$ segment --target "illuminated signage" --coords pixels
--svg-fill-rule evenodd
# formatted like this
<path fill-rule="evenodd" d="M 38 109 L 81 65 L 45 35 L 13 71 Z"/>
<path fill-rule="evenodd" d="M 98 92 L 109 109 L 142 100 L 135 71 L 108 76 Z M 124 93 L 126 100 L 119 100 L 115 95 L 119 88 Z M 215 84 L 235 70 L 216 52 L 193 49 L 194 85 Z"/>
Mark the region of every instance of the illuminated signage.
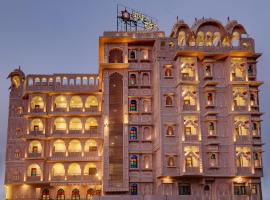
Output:
<path fill-rule="evenodd" d="M 142 13 L 134 10 L 132 9 L 128 9 L 127 11 L 127 7 L 121 6 L 122 5 L 117 5 L 117 14 L 118 12 L 117 19 L 117 31 L 136 31 L 140 30 L 151 31 L 158 31 L 158 29 L 157 20 Z"/>

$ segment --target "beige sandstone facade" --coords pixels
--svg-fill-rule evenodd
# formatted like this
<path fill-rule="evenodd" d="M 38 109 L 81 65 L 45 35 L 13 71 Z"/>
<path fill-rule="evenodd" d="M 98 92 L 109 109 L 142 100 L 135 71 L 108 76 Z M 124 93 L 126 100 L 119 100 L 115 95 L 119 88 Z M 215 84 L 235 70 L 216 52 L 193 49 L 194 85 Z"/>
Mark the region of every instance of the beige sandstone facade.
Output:
<path fill-rule="evenodd" d="M 11 80 L 5 181 L 8 199 L 59 199 L 99 199 L 207 200 L 261 200 L 262 150 L 260 123 L 262 114 L 259 109 L 258 89 L 262 82 L 256 80 L 256 60 L 261 55 L 255 52 L 254 40 L 248 36 L 244 27 L 236 21 L 228 21 L 226 26 L 213 19 L 199 19 L 190 28 L 184 21 L 177 21 L 169 37 L 165 36 L 164 32 L 105 32 L 99 39 L 99 74 L 76 74 L 26 75 L 18 68 L 8 75 Z"/>

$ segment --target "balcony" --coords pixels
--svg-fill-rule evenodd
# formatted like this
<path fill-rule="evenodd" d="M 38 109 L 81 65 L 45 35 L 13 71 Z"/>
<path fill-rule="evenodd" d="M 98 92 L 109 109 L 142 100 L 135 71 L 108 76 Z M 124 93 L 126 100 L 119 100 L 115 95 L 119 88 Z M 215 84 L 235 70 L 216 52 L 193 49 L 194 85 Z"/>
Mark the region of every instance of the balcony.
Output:
<path fill-rule="evenodd" d="M 98 156 L 98 151 L 97 150 L 95 151 L 84 152 L 84 157 L 98 157 L 99 155 Z"/>
<path fill-rule="evenodd" d="M 92 106 L 89 108 L 85 108 L 85 112 L 98 112 L 98 106 Z"/>
<path fill-rule="evenodd" d="M 36 131 L 30 131 L 30 133 L 28 134 L 26 134 L 26 138 L 30 138 L 28 139 L 33 138 L 44 138 L 47 136 L 42 132 L 44 131 L 40 131 L 34 130 Z"/>
<path fill-rule="evenodd" d="M 42 154 L 40 153 L 28 153 L 28 158 L 37 158 L 41 157 Z"/>
<path fill-rule="evenodd" d="M 232 81 L 245 81 L 244 77 L 238 77 L 232 76 Z"/>
<path fill-rule="evenodd" d="M 41 180 L 41 176 L 27 176 L 27 182 L 40 182 Z"/>
<path fill-rule="evenodd" d="M 183 107 L 183 111 L 197 111 L 197 106 L 195 105 L 185 105 L 184 103 Z"/>
<path fill-rule="evenodd" d="M 67 132 L 66 130 L 54 130 L 53 132 L 53 136 L 58 137 L 64 136 Z"/>
<path fill-rule="evenodd" d="M 57 158 L 57 157 L 61 158 L 66 156 L 66 152 L 52 152 L 52 157 Z"/>
<path fill-rule="evenodd" d="M 34 109 L 30 109 L 30 113 L 33 114 L 40 114 L 45 113 L 44 110 L 44 108 L 32 108 Z"/>
<path fill-rule="evenodd" d="M 99 180 L 99 178 L 97 176 L 93 175 L 83 175 L 82 180 L 83 178 L 83 182 L 91 183 L 96 184 L 101 184 L 101 180 Z"/>
<path fill-rule="evenodd" d="M 236 143 L 241 144 L 249 144 L 251 141 L 251 139 L 249 135 L 236 135 Z"/>
<path fill-rule="evenodd" d="M 81 157 L 82 156 L 82 152 L 68 152 L 68 157 L 72 158 L 73 157 L 77 158 L 75 157 Z"/>

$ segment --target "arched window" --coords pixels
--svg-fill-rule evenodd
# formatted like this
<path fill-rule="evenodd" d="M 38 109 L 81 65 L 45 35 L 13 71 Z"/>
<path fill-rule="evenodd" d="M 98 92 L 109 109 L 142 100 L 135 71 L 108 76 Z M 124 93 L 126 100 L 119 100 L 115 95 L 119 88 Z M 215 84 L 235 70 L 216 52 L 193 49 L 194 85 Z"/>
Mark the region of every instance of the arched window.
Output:
<path fill-rule="evenodd" d="M 215 135 L 215 127 L 214 122 L 209 122 L 208 129 L 209 135 Z"/>
<path fill-rule="evenodd" d="M 207 103 L 208 105 L 212 105 L 213 103 L 213 94 L 212 93 L 208 93 L 207 96 Z"/>
<path fill-rule="evenodd" d="M 200 31 L 197 33 L 197 37 L 196 42 L 198 46 L 204 46 L 204 33 Z"/>
<path fill-rule="evenodd" d="M 44 77 L 41 79 L 42 85 L 46 85 L 47 83 L 47 78 Z"/>
<path fill-rule="evenodd" d="M 57 191 L 57 195 L 56 200 L 65 200 L 65 192 L 62 188 Z"/>
<path fill-rule="evenodd" d="M 93 163 L 87 163 L 85 167 L 84 168 L 84 175 L 90 176 L 94 176 L 97 175 L 97 169 L 95 164 Z"/>
<path fill-rule="evenodd" d="M 33 79 L 32 78 L 28 78 L 28 86 L 32 86 L 33 84 Z"/>
<path fill-rule="evenodd" d="M 165 70 L 165 77 L 172 77 L 172 69 L 168 67 L 166 67 Z"/>
<path fill-rule="evenodd" d="M 34 79 L 35 85 L 40 85 L 40 79 L 41 78 L 37 77 Z"/>
<path fill-rule="evenodd" d="M 93 108 L 97 109 L 98 107 L 98 101 L 96 97 L 94 96 L 88 96 L 85 103 L 85 108 Z"/>
<path fill-rule="evenodd" d="M 81 169 L 79 164 L 77 163 L 73 163 L 69 165 L 68 170 L 68 175 L 71 176 L 80 176 L 81 174 Z"/>
<path fill-rule="evenodd" d="M 240 42 L 240 34 L 237 32 L 233 32 L 232 37 L 232 46 L 235 47 L 239 46 Z"/>
<path fill-rule="evenodd" d="M 69 123 L 69 129 L 72 130 L 82 130 L 82 123 L 80 118 L 72 118 Z"/>
<path fill-rule="evenodd" d="M 148 49 L 143 49 L 142 51 L 141 49 L 142 59 L 143 60 L 148 60 L 149 58 L 149 53 Z"/>
<path fill-rule="evenodd" d="M 65 131 L 67 128 L 67 124 L 65 119 L 61 117 L 59 117 L 55 119 L 54 122 L 54 130 L 59 131 Z"/>
<path fill-rule="evenodd" d="M 72 191 L 71 200 L 80 200 L 80 193 L 78 189 L 73 189 Z"/>
<path fill-rule="evenodd" d="M 53 145 L 53 148 L 54 152 L 61 152 L 62 153 L 66 151 L 66 146 L 64 141 L 62 140 L 56 140 Z"/>
<path fill-rule="evenodd" d="M 69 84 L 70 86 L 74 86 L 75 85 L 75 81 L 72 77 L 70 80 L 69 78 Z"/>
<path fill-rule="evenodd" d="M 92 188 L 89 188 L 87 191 L 86 200 L 92 200 L 93 196 L 96 195 L 96 190 Z"/>
<path fill-rule="evenodd" d="M 29 104 L 31 104 L 31 108 L 34 109 L 43 109 L 44 107 L 44 103 L 43 98 L 39 96 L 36 96 L 31 99 L 31 103 Z"/>
<path fill-rule="evenodd" d="M 55 103 L 55 108 L 67 108 L 67 101 L 66 97 L 61 95 L 62 96 L 58 96 L 55 98 L 54 105 Z"/>
<path fill-rule="evenodd" d="M 31 153 L 35 153 L 35 154 L 43 152 L 42 151 L 42 146 L 40 142 L 36 140 L 30 142 L 28 152 Z"/>
<path fill-rule="evenodd" d="M 169 136 L 173 136 L 174 134 L 173 127 L 172 126 L 168 126 L 167 129 L 166 134 Z"/>
<path fill-rule="evenodd" d="M 135 74 L 130 74 L 129 81 L 129 85 L 136 85 L 137 83 L 137 79 Z"/>
<path fill-rule="evenodd" d="M 166 96 L 166 106 L 172 106 L 173 105 L 172 98 L 171 96 Z"/>
<path fill-rule="evenodd" d="M 58 176 L 65 176 L 65 170 L 64 165 L 60 163 L 57 163 L 53 165 L 52 170 L 52 175 L 53 177 Z"/>
<path fill-rule="evenodd" d="M 122 50 L 118 49 L 112 49 L 109 53 L 109 63 L 123 63 L 123 54 Z"/>
<path fill-rule="evenodd" d="M 130 159 L 129 164 L 130 162 L 130 168 L 133 169 L 137 169 L 138 167 L 138 159 L 137 155 L 130 155 Z"/>
<path fill-rule="evenodd" d="M 70 101 L 70 108 L 82 108 L 83 106 L 82 100 L 80 96 L 72 96 L 71 100 Z"/>
<path fill-rule="evenodd" d="M 36 176 L 41 176 L 41 170 L 39 165 L 37 164 L 30 164 L 32 165 L 28 166 L 27 176 L 31 177 Z"/>
<path fill-rule="evenodd" d="M 76 85 L 81 85 L 81 77 L 76 77 Z"/>
<path fill-rule="evenodd" d="M 136 50 L 132 49 L 131 48 L 128 52 L 129 56 L 129 60 L 133 60 L 136 59 Z"/>
<path fill-rule="evenodd" d="M 214 32 L 213 45 L 214 46 L 216 47 L 220 45 L 221 37 L 219 32 Z"/>
<path fill-rule="evenodd" d="M 132 142 L 133 139 L 133 141 L 138 139 L 137 134 L 137 128 L 135 127 L 131 127 L 130 130 L 129 138 Z"/>
<path fill-rule="evenodd" d="M 54 121 L 54 130 L 61 131 L 65 131 L 67 128 L 66 120 L 63 118 L 56 118 Z"/>
<path fill-rule="evenodd" d="M 50 198 L 49 189 L 45 188 L 46 189 L 43 189 L 42 193 L 41 200 L 50 200 Z"/>
<path fill-rule="evenodd" d="M 62 85 L 66 86 L 67 84 L 68 86 L 68 81 L 67 77 L 63 77 L 62 80 Z"/>
<path fill-rule="evenodd" d="M 43 124 L 43 123 L 41 119 L 34 119 L 31 121 L 30 130 L 33 131 L 43 131 L 43 127 L 44 129 Z"/>
<path fill-rule="evenodd" d="M 151 107 L 150 100 L 146 99 L 144 99 L 143 102 L 143 106 L 144 112 L 150 112 L 151 111 Z"/>
<path fill-rule="evenodd" d="M 53 84 L 53 78 L 49 78 L 49 86 L 52 86 Z"/>
<path fill-rule="evenodd" d="M 261 161 L 260 154 L 257 152 L 253 152 L 253 158 L 255 167 L 261 167 Z"/>
<path fill-rule="evenodd" d="M 91 139 L 90 139 L 85 142 L 84 151 L 87 152 L 96 152 L 97 150 L 97 142 L 95 140 Z"/>
<path fill-rule="evenodd" d="M 193 164 L 193 160 L 194 160 L 192 156 L 186 156 L 185 159 L 185 167 L 193 167 L 194 165 Z"/>
<path fill-rule="evenodd" d="M 137 183 L 131 183 L 130 188 L 130 194 L 133 195 L 138 195 L 138 187 Z"/>
<path fill-rule="evenodd" d="M 150 141 L 152 139 L 150 129 L 149 127 L 144 127 L 143 130 L 143 139 L 147 141 Z"/>
<path fill-rule="evenodd" d="M 87 77 L 83 77 L 82 81 L 82 85 L 85 85 L 83 86 L 88 85 L 88 78 Z"/>
<path fill-rule="evenodd" d="M 207 32 L 205 36 L 205 42 L 206 46 L 212 46 L 212 44 L 213 36 L 211 32 Z"/>
<path fill-rule="evenodd" d="M 143 85 L 148 86 L 150 83 L 149 74 L 147 73 L 143 73 L 142 77 L 142 81 Z"/>
<path fill-rule="evenodd" d="M 217 154 L 215 153 L 210 153 L 209 159 L 210 157 L 209 163 L 211 167 L 214 167 L 218 165 L 217 156 Z"/>
<path fill-rule="evenodd" d="M 68 151 L 71 152 L 81 152 L 82 148 L 81 146 L 81 142 L 78 140 L 72 140 L 69 142 Z"/>
<path fill-rule="evenodd" d="M 167 162 L 167 166 L 172 167 L 176 166 L 175 165 L 175 160 L 174 156 L 169 156 Z"/>
<path fill-rule="evenodd" d="M 94 85 L 94 79 L 95 78 L 91 77 L 89 79 L 89 85 Z"/>
<path fill-rule="evenodd" d="M 61 84 L 61 77 L 57 76 L 55 80 L 56 84 L 56 85 L 60 86 Z"/>
<path fill-rule="evenodd" d="M 205 68 L 205 76 L 207 77 L 211 77 L 212 76 L 212 72 L 211 67 L 210 65 L 206 65 Z"/>
<path fill-rule="evenodd" d="M 185 46 L 186 44 L 186 39 L 185 32 L 184 31 L 180 31 L 178 35 L 178 45 L 181 46 Z"/>
<path fill-rule="evenodd" d="M 248 157 L 244 153 L 240 153 L 237 157 L 237 167 L 249 167 L 250 165 L 250 161 Z"/>
<path fill-rule="evenodd" d="M 144 167 L 145 169 L 149 169 L 150 167 L 150 157 L 148 156 L 144 156 Z"/>
<path fill-rule="evenodd" d="M 132 111 L 137 111 L 137 101 L 136 100 L 132 100 L 130 101 L 129 110 Z"/>

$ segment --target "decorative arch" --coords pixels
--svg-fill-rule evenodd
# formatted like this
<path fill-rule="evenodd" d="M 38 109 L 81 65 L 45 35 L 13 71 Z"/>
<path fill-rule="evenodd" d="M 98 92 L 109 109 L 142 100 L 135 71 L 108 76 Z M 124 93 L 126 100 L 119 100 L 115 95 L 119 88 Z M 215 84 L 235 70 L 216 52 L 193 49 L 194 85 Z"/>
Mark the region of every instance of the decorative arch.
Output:
<path fill-rule="evenodd" d="M 42 174 L 40 166 L 37 164 L 32 164 L 28 166 L 27 175 L 27 176 L 31 177 L 30 176 L 34 177 L 32 176 L 41 176 L 41 172 Z"/>
<path fill-rule="evenodd" d="M 87 118 L 86 122 L 85 123 L 85 130 L 90 130 L 94 128 L 97 128 L 98 126 L 97 120 L 96 119 L 91 117 L 92 118 Z"/>
<path fill-rule="evenodd" d="M 84 151 L 87 152 L 97 151 L 97 142 L 95 140 L 91 139 L 90 139 L 85 142 Z"/>
<path fill-rule="evenodd" d="M 97 97 L 93 96 L 88 96 L 85 103 L 85 108 L 98 107 L 98 102 Z"/>
<path fill-rule="evenodd" d="M 66 146 L 64 141 L 59 139 L 55 141 L 54 140 L 53 147 L 54 152 L 59 152 L 63 153 L 66 152 Z"/>
<path fill-rule="evenodd" d="M 60 188 L 62 189 L 60 189 L 57 191 L 57 195 L 56 200 L 65 200 L 65 193 L 64 189 Z"/>

